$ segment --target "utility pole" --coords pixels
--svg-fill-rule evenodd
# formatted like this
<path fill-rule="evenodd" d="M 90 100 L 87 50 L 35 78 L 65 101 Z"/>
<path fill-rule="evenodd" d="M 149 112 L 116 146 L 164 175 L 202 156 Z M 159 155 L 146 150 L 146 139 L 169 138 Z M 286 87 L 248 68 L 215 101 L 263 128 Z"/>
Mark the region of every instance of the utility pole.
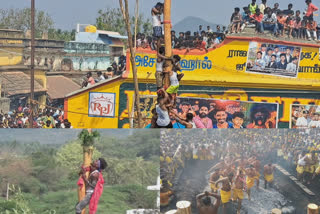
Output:
<path fill-rule="evenodd" d="M 165 57 L 171 58 L 170 57 L 172 56 L 172 50 L 171 31 L 171 0 L 165 0 L 164 3 L 164 22 L 163 20 L 164 25 L 164 29 L 165 47 Z M 168 65 L 165 69 L 164 78 L 164 87 L 166 87 L 166 88 L 170 86 L 170 79 L 169 74 L 168 72 L 172 70 L 172 61 L 167 59 L 166 62 L 167 66 Z"/>
<path fill-rule="evenodd" d="M 34 118 L 33 119 L 34 113 L 34 107 L 33 103 L 34 97 L 34 69 L 35 47 L 35 7 L 35 0 L 31 0 L 31 63 L 30 80 L 31 78 L 30 86 L 31 84 L 30 93 L 30 106 L 31 110 L 30 119 L 30 128 L 33 128 L 33 124 Z"/>
<path fill-rule="evenodd" d="M 130 59 L 132 67 L 133 76 L 134 80 L 135 94 L 135 105 L 137 113 L 138 127 L 139 128 L 141 128 L 141 119 L 140 102 L 139 87 L 138 82 L 137 71 L 136 67 L 135 58 L 136 54 L 134 49 L 133 48 L 133 44 L 132 37 L 130 20 L 129 11 L 129 7 L 128 0 L 124 0 L 125 4 L 125 8 L 123 5 L 123 0 L 119 0 L 120 8 L 122 12 L 126 25 L 127 32 L 128 36 L 128 41 L 130 52 Z"/>

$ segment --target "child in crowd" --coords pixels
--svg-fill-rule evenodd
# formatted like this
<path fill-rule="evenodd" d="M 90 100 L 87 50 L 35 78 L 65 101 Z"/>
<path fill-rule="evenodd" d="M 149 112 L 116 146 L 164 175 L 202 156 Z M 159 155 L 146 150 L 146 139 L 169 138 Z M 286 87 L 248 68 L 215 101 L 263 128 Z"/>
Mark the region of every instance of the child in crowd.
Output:
<path fill-rule="evenodd" d="M 282 11 L 279 11 L 277 15 L 278 25 L 278 30 L 281 37 L 285 36 L 284 35 L 284 30 L 287 18 L 283 13 Z"/>
<path fill-rule="evenodd" d="M 294 26 L 294 19 L 293 17 L 294 13 L 292 12 L 291 11 L 288 15 L 287 19 L 286 20 L 284 30 L 287 30 L 288 32 L 288 38 L 291 38 L 292 37 L 292 33 Z"/>
<path fill-rule="evenodd" d="M 293 33 L 293 37 L 296 38 L 301 38 L 301 19 L 300 17 L 296 17 L 294 21 Z"/>
<path fill-rule="evenodd" d="M 237 33 L 241 31 L 241 30 L 240 26 L 241 28 L 242 17 L 240 13 L 240 7 L 239 9 L 238 7 L 234 9 L 234 12 L 231 17 L 231 21 L 232 25 L 231 30 L 231 34 L 233 33 Z"/>
<path fill-rule="evenodd" d="M 263 15 L 260 11 L 260 9 L 256 9 L 256 10 L 255 14 L 253 14 L 250 16 L 251 20 L 250 22 L 254 24 L 255 24 L 256 33 L 261 33 L 262 31 L 262 21 L 264 16 Z"/>

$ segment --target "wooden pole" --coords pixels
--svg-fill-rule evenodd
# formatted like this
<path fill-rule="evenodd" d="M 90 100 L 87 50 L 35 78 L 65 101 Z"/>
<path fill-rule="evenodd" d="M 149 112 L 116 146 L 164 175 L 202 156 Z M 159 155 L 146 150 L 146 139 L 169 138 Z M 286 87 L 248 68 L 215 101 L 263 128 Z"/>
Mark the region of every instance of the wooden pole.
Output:
<path fill-rule="evenodd" d="M 319 207 L 315 204 L 311 204 L 313 203 L 309 204 L 308 203 L 307 214 L 319 214 Z"/>
<path fill-rule="evenodd" d="M 34 98 L 34 71 L 35 63 L 34 65 L 35 51 L 35 0 L 31 0 L 31 61 L 30 80 L 30 105 L 31 109 L 30 113 L 30 125 L 29 123 L 30 128 L 33 128 L 33 123 L 34 117 L 33 119 L 34 113 L 34 106 L 33 102 Z"/>
<path fill-rule="evenodd" d="M 124 0 L 125 2 L 125 8 L 123 5 L 123 0 L 119 0 L 121 10 L 125 20 L 128 37 L 128 41 L 130 52 L 130 59 L 132 67 L 133 76 L 134 80 L 135 94 L 135 108 L 136 106 L 138 124 L 138 128 L 141 128 L 141 117 L 140 104 L 139 87 L 138 82 L 137 71 L 135 62 L 135 58 L 136 54 L 134 49 L 133 48 L 132 35 L 131 31 L 131 27 L 129 13 L 129 7 L 128 0 Z"/>
<path fill-rule="evenodd" d="M 172 55 L 172 50 L 171 31 L 171 0 L 165 0 L 164 3 L 164 30 L 165 48 L 165 56 L 167 57 L 171 57 Z M 165 68 L 164 81 L 163 85 L 166 88 L 170 86 L 170 78 L 169 73 L 166 72 L 173 70 L 172 69 L 172 61 L 170 60 L 166 60 L 166 64 L 169 66 Z"/>
<path fill-rule="evenodd" d="M 8 202 L 9 198 L 9 182 L 7 182 L 7 186 L 6 195 L 6 199 Z"/>
<path fill-rule="evenodd" d="M 85 147 L 83 147 L 83 167 L 86 168 L 90 166 L 92 161 L 92 152 L 91 148 Z M 85 187 L 86 185 L 84 183 L 84 187 L 80 189 L 79 187 L 78 190 L 78 196 L 79 202 L 85 198 Z M 86 213 L 86 209 L 83 209 L 81 213 L 81 214 L 85 214 Z M 91 134 L 92 133 L 92 129 L 88 129 L 89 134 Z M 86 172 L 86 177 L 88 178 L 89 176 L 89 172 Z"/>
<path fill-rule="evenodd" d="M 134 38 L 135 36 L 134 45 L 135 48 L 133 49 L 136 50 L 137 44 L 136 45 L 137 39 L 137 28 L 139 13 L 139 0 L 136 0 L 135 15 L 135 33 Z"/>

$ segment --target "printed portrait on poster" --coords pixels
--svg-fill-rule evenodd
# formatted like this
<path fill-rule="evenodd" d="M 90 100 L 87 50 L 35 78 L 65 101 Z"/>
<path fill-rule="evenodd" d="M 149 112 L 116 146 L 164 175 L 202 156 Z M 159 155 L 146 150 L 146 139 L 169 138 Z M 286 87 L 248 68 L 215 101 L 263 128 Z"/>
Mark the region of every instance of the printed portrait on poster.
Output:
<path fill-rule="evenodd" d="M 177 97 L 177 108 L 172 109 L 183 118 L 185 118 L 188 112 L 193 114 L 193 121 L 197 128 L 278 128 L 278 109 L 279 107 L 277 103 L 262 103 L 246 101 L 219 100 L 213 99 L 189 98 L 187 97 Z M 145 126 L 149 126 L 152 116 L 152 111 L 155 107 L 156 101 L 156 96 L 144 96 L 140 98 L 141 113 L 145 119 Z M 173 124 L 174 128 L 186 128 L 177 122 L 174 118 L 173 114 L 170 114 L 171 120 Z"/>
<path fill-rule="evenodd" d="M 247 61 L 246 72 L 255 73 L 286 77 L 297 77 L 299 66 L 300 61 L 301 47 L 288 46 L 284 45 L 264 43 L 254 42 L 250 42 L 249 46 L 248 57 Z"/>
<path fill-rule="evenodd" d="M 316 105 L 308 105 L 292 104 L 291 107 L 290 127 L 291 128 L 320 128 L 320 106 Z"/>

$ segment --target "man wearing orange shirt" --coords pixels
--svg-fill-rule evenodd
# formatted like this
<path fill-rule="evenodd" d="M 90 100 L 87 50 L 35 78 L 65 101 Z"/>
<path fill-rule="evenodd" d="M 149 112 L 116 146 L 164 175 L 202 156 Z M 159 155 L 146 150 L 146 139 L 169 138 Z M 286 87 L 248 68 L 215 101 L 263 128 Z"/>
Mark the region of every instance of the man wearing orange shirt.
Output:
<path fill-rule="evenodd" d="M 316 11 L 318 11 L 318 9 L 315 5 L 311 3 L 313 1 L 311 0 L 307 0 L 305 1 L 307 5 L 308 6 L 307 11 L 305 16 L 309 18 L 313 18 L 313 13 Z"/>
<path fill-rule="evenodd" d="M 282 36 L 284 36 L 284 27 L 286 23 L 287 18 L 288 17 L 284 15 L 282 11 L 279 11 L 277 15 L 278 25 L 279 34 Z"/>
<path fill-rule="evenodd" d="M 251 15 L 251 17 L 250 15 L 251 20 L 250 22 L 254 24 L 255 24 L 256 32 L 258 33 L 262 33 L 262 21 L 264 16 L 260 11 L 260 9 L 256 9 L 256 13 Z"/>

